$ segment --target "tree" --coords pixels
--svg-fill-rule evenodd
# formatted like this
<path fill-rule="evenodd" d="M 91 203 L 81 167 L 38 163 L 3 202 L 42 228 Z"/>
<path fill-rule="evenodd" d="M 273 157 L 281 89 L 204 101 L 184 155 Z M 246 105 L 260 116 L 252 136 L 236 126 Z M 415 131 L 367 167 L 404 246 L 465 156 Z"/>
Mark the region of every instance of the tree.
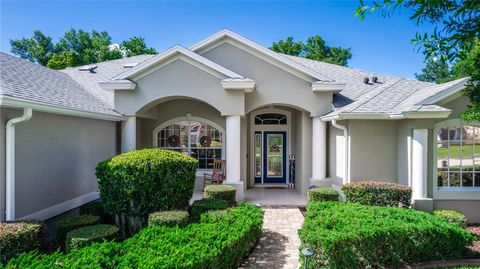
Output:
<path fill-rule="evenodd" d="M 72 67 L 78 65 L 78 58 L 74 52 L 70 51 L 66 52 L 65 52 L 58 54 L 53 54 L 52 58 L 48 61 L 47 66 L 48 67 L 54 69 L 63 69 L 67 67 Z"/>
<path fill-rule="evenodd" d="M 148 48 L 145 42 L 145 39 L 141 37 L 133 37 L 129 39 L 122 42 L 120 46 L 121 51 L 128 57 L 145 54 L 157 54 L 157 51 L 153 48 Z"/>
<path fill-rule="evenodd" d="M 356 16 L 363 20 L 368 13 L 380 11 L 383 16 L 389 16 L 397 10 L 402 8 L 406 8 L 412 10 L 413 14 L 410 18 L 416 21 L 418 25 L 427 23 L 435 25 L 435 30 L 430 33 L 417 33 L 412 42 L 423 49 L 426 58 L 432 58 L 443 59 L 451 63 L 459 63 L 465 61 L 463 64 L 469 64 L 478 67 L 480 61 L 479 56 L 476 52 L 476 48 L 480 35 L 480 1 L 476 0 L 448 0 L 436 1 L 414 0 L 384 0 L 380 2 L 374 2 L 372 6 L 365 5 L 363 1 L 360 0 L 360 5 L 356 11 Z M 464 92 L 464 94 L 470 98 L 471 103 L 462 116 L 464 120 L 480 120 L 480 74 L 468 68 L 468 73 L 463 74 L 471 77 Z"/>
<path fill-rule="evenodd" d="M 456 78 L 453 75 L 448 64 L 445 60 L 441 59 L 437 59 L 429 59 L 425 62 L 425 66 L 419 74 L 415 73 L 416 78 L 421 81 L 438 83 L 442 83 L 450 81 Z"/>
<path fill-rule="evenodd" d="M 25 38 L 14 40 L 10 40 L 11 50 L 12 53 L 30 61 L 38 63 L 45 66 L 52 56 L 56 51 L 54 44 L 52 42 L 52 38 L 43 34 L 40 30 L 34 30 L 32 38 Z"/>
<path fill-rule="evenodd" d="M 272 46 L 270 49 L 276 52 L 283 53 L 289 55 L 304 57 L 310 59 L 321 61 L 344 66 L 347 66 L 349 60 L 352 56 L 350 48 L 347 49 L 339 47 L 330 47 L 326 45 L 324 40 L 318 35 L 316 35 L 308 38 L 305 44 L 301 41 L 295 42 L 293 41 L 293 37 L 289 37 L 285 40 L 281 40 L 277 42 L 273 42 Z"/>

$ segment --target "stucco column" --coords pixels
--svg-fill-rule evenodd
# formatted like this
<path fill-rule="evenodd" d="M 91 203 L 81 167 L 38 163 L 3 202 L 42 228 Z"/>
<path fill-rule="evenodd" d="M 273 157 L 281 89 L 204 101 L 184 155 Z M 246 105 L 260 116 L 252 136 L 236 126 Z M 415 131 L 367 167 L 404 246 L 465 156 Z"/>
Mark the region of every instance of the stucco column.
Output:
<path fill-rule="evenodd" d="M 433 207 L 433 203 L 432 199 L 427 198 L 427 194 L 428 162 L 428 129 L 413 129 L 412 150 L 412 168 L 411 172 L 412 184 L 412 199 L 417 209 L 425 211 L 430 211 Z"/>
<path fill-rule="evenodd" d="M 241 180 L 241 127 L 241 117 L 237 115 L 227 116 L 226 121 L 226 180 L 224 183 L 235 187 L 237 195 L 237 200 L 243 200 L 243 183 Z"/>
<path fill-rule="evenodd" d="M 135 150 L 136 148 L 136 117 L 134 116 L 130 116 L 126 119 L 127 120 L 122 122 L 121 139 L 121 148 L 122 152 L 126 152 Z"/>
<path fill-rule="evenodd" d="M 326 147 L 326 136 L 327 126 L 326 122 L 322 121 L 320 117 L 317 116 L 312 118 L 312 172 L 312 176 L 310 180 L 310 185 L 322 186 L 326 186 L 330 187 L 331 182 L 326 181 L 326 153 L 327 155 Z"/>

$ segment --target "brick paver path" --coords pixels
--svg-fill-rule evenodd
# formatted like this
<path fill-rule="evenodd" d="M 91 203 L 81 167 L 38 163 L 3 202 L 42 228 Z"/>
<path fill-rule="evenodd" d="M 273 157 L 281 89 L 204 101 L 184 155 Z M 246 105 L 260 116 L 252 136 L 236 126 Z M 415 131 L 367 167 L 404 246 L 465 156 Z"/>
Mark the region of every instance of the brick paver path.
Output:
<path fill-rule="evenodd" d="M 265 213 L 261 237 L 245 263 L 240 268 L 248 269 L 253 268 L 270 268 L 274 269 L 281 268 L 295 269 L 299 267 L 299 254 L 300 240 L 297 233 L 298 229 L 302 226 L 304 218 L 298 207 L 292 206 L 264 206 Z"/>

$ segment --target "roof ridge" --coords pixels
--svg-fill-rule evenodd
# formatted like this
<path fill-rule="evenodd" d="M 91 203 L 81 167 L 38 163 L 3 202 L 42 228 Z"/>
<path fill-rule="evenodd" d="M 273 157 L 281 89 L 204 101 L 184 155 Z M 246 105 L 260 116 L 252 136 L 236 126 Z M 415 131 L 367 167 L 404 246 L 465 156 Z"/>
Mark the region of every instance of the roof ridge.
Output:
<path fill-rule="evenodd" d="M 120 58 L 116 59 L 107 60 L 93 63 L 81 65 L 69 67 L 64 68 L 59 70 L 65 70 L 76 69 L 85 66 L 101 64 L 108 63 L 113 63 L 115 62 L 133 58 L 138 57 L 145 56 L 149 56 L 153 57 L 156 55 L 158 55 L 158 53 L 156 54 L 143 54 L 131 56 L 125 57 Z"/>
<path fill-rule="evenodd" d="M 354 111 L 362 105 L 366 103 L 376 97 L 396 84 L 402 80 L 401 78 L 397 78 L 395 79 L 387 82 L 383 84 L 376 87 L 365 94 L 351 105 L 355 104 L 356 105 L 353 109 L 349 109 L 349 113 Z"/>

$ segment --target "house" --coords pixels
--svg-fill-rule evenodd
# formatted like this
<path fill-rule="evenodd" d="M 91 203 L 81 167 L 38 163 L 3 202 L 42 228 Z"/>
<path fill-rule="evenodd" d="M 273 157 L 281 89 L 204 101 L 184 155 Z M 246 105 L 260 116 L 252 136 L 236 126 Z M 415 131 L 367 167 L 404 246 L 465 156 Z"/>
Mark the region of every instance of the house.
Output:
<path fill-rule="evenodd" d="M 142 55 L 56 71 L 1 53 L 0 127 L 2 135 L 0 146 L 2 172 L 0 178 L 2 219 L 33 218 L 46 219 L 99 197 L 94 173 L 97 162 L 123 151 L 154 147 L 176 150 L 190 155 L 199 161 L 197 189 L 202 188 L 202 174 L 210 169 L 214 160 L 226 159 L 226 183 L 235 186 L 240 200 L 249 189 L 265 186 L 285 186 L 295 178 L 295 190 L 304 195 L 311 185 L 339 187 L 343 184 L 360 180 L 379 180 L 412 186 L 416 207 L 427 211 L 438 208 L 461 210 L 473 222 L 480 222 L 480 141 L 480 124 L 476 122 L 461 122 L 460 115 L 470 102 L 460 93 L 468 79 L 461 79 L 439 85 L 407 79 L 388 76 L 277 53 L 229 30 L 222 30 L 188 48 L 176 45 L 157 55 Z M 288 164 L 294 159 L 295 170 Z"/>

